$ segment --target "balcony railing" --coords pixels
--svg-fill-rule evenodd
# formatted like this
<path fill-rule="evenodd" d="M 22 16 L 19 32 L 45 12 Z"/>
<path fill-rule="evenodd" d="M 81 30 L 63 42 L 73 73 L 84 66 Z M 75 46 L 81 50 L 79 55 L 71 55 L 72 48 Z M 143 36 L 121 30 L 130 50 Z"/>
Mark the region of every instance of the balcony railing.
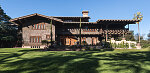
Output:
<path fill-rule="evenodd" d="M 58 28 L 56 33 L 61 34 L 80 34 L 80 30 L 78 29 L 59 29 L 58 31 Z M 81 34 L 102 34 L 102 30 L 98 29 L 81 29 Z"/>
<path fill-rule="evenodd" d="M 106 34 L 107 31 L 107 34 L 127 34 L 129 31 L 129 29 L 111 29 L 107 30 L 103 30 L 103 34 Z"/>
<path fill-rule="evenodd" d="M 106 34 L 107 31 L 107 34 L 127 34 L 129 31 L 129 29 L 107 29 L 109 30 L 103 29 L 105 30 L 99 29 L 81 29 L 81 34 Z M 58 34 L 80 34 L 80 30 L 78 29 L 56 29 Z"/>

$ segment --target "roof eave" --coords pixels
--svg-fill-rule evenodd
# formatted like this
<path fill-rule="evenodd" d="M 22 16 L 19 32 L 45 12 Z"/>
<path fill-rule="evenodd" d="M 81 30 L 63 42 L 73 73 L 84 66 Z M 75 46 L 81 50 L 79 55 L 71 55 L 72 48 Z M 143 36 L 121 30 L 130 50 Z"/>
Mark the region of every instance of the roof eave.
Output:
<path fill-rule="evenodd" d="M 14 22 L 20 19 L 29 18 L 27 17 L 37 16 L 35 15 L 40 16 L 48 19 L 52 19 L 56 21 L 63 22 L 61 19 L 55 18 L 48 16 L 42 15 L 37 13 L 33 13 L 35 14 L 32 14 L 20 17 L 9 20 L 10 22 Z"/>
<path fill-rule="evenodd" d="M 140 22 L 140 20 L 119 20 L 107 19 L 100 19 L 96 21 L 97 23 L 104 22 L 125 22 L 135 24 L 136 22 Z"/>

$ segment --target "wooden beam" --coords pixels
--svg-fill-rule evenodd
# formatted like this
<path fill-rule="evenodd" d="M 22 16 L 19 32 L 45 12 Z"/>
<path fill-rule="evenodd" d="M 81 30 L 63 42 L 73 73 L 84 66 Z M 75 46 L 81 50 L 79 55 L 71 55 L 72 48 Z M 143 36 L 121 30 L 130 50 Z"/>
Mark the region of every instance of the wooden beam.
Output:
<path fill-rule="evenodd" d="M 80 39 L 80 43 L 79 41 L 81 47 L 81 25 L 82 27 L 81 22 L 81 17 L 80 19 L 80 26 L 79 24 L 80 31 L 80 35 L 79 33 Z"/>
<path fill-rule="evenodd" d="M 107 43 L 108 34 L 107 36 L 108 29 L 108 25 L 106 25 L 106 41 Z"/>

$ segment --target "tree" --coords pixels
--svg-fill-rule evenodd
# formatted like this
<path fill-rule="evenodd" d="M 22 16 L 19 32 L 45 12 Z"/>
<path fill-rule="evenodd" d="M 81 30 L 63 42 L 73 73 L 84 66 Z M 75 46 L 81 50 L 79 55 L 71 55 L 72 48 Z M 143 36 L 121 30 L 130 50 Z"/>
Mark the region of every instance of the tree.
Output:
<path fill-rule="evenodd" d="M 137 34 L 139 33 L 135 34 L 135 40 L 138 41 L 139 39 L 139 34 Z M 143 40 L 143 36 L 140 36 L 140 40 Z"/>
<path fill-rule="evenodd" d="M 148 35 L 148 41 L 150 41 L 150 33 L 148 33 L 147 37 Z"/>
<path fill-rule="evenodd" d="M 8 22 L 11 18 L 7 15 L 6 16 L 6 12 L 5 14 L 4 11 L 1 7 L 0 5 L 0 23 L 4 22 Z"/>
<path fill-rule="evenodd" d="M 130 32 L 123 37 L 128 41 L 135 41 L 134 35 L 134 31 L 128 31 Z M 119 37 L 118 40 L 122 40 L 123 36 L 121 37 Z"/>
<path fill-rule="evenodd" d="M 0 5 L 0 47 L 13 47 L 11 46 L 15 45 L 15 43 L 17 32 L 15 27 L 9 24 L 12 24 L 8 21 L 11 19 L 8 15 L 7 16 L 5 12 L 4 14 L 4 11 L 1 7 Z"/>
<path fill-rule="evenodd" d="M 135 41 L 134 35 L 134 31 L 130 31 L 128 32 L 130 33 L 125 35 L 126 40 Z"/>
<path fill-rule="evenodd" d="M 139 42 L 138 42 L 140 46 L 140 38 L 141 40 L 140 35 L 140 31 L 139 26 L 139 22 L 142 21 L 143 17 L 144 16 L 140 13 L 142 12 L 137 12 L 137 14 L 134 14 L 134 16 L 133 20 L 140 20 L 138 23 L 137 21 L 138 25 L 138 33 L 139 35 L 138 36 Z"/>

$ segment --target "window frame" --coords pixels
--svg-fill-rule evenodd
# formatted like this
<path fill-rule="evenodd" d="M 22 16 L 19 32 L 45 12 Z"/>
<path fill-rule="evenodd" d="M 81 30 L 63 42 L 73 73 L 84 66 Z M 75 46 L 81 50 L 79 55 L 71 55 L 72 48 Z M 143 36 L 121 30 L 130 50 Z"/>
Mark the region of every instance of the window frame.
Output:
<path fill-rule="evenodd" d="M 46 30 L 46 23 L 40 23 L 36 24 L 33 24 L 32 26 L 32 30 Z"/>
<path fill-rule="evenodd" d="M 40 36 L 30 36 L 30 43 L 41 43 L 42 37 Z"/>

